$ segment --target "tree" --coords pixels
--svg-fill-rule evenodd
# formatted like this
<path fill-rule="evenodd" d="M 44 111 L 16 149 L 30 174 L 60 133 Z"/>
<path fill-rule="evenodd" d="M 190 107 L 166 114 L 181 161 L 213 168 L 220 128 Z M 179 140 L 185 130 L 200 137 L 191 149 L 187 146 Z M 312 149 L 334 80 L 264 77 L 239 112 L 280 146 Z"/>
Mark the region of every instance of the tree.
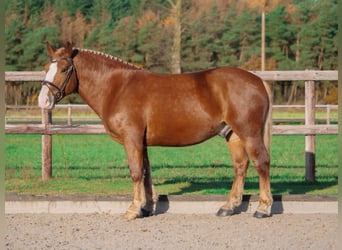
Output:
<path fill-rule="evenodd" d="M 227 11 L 223 21 L 223 28 L 221 40 L 222 44 L 221 51 L 222 57 L 220 61 L 220 65 L 224 65 L 237 66 L 237 61 L 236 57 L 237 53 L 237 49 L 239 42 L 237 37 L 236 34 L 232 32 L 234 24 L 234 20 L 236 17 L 237 10 L 236 7 L 236 3 L 230 5 Z"/>
<path fill-rule="evenodd" d="M 27 28 L 23 25 L 20 19 L 13 19 L 11 20 L 10 20 L 5 29 L 5 44 L 7 45 L 5 48 L 5 53 L 6 67 L 5 65 L 6 70 L 23 70 L 25 69 L 24 65 L 19 65 L 19 59 L 23 54 L 23 47 L 21 46 L 23 38 L 27 32 Z"/>
<path fill-rule="evenodd" d="M 56 36 L 58 30 L 56 25 L 54 26 L 46 27 L 42 27 L 35 30 L 35 32 L 31 32 L 26 35 L 21 44 L 23 51 L 22 55 L 18 61 L 19 65 L 25 65 L 25 70 L 41 70 L 43 65 L 48 62 L 48 58 L 46 53 L 45 42 L 49 41 L 52 43 L 56 43 L 58 38 Z"/>
<path fill-rule="evenodd" d="M 72 41 L 75 46 L 83 47 L 84 43 L 84 41 L 86 38 L 89 32 L 90 25 L 88 25 L 85 18 L 80 10 L 77 10 L 75 19 L 72 23 L 72 33 L 73 33 L 72 37 Z"/>
<path fill-rule="evenodd" d="M 320 45 L 319 54 L 317 58 L 317 67 L 321 70 L 326 69 L 337 68 L 338 46 L 337 34 L 338 26 L 337 19 L 338 21 L 337 12 L 337 4 L 332 1 L 324 1 L 320 0 L 317 5 L 317 12 L 319 17 L 316 23 L 316 30 L 318 30 L 318 35 L 320 39 Z"/>
<path fill-rule="evenodd" d="M 173 28 L 173 19 L 167 15 L 165 19 L 161 19 L 161 16 L 151 10 L 146 10 L 137 20 L 136 26 L 137 34 L 137 39 L 135 61 L 140 63 L 146 68 L 151 70 L 155 72 L 165 73 L 169 73 L 173 71 L 171 71 L 170 63 L 172 54 L 172 39 L 169 38 L 174 35 Z"/>
<path fill-rule="evenodd" d="M 116 23 L 115 27 L 112 32 L 110 37 L 111 41 L 111 45 L 108 49 L 108 52 L 114 55 L 119 56 L 123 59 L 127 61 L 132 62 L 142 63 L 143 61 L 142 57 L 137 52 L 137 34 L 138 32 L 136 24 L 136 17 L 132 16 L 129 16 L 124 18 L 120 19 L 120 21 Z"/>
<path fill-rule="evenodd" d="M 79 11 L 84 15 L 87 16 L 91 15 L 90 14 L 91 9 L 92 11 L 93 3 L 95 1 L 89 0 L 71 0 L 73 1 L 67 0 L 61 0 L 53 1 L 49 0 L 54 3 L 53 4 L 53 5 L 56 9 L 58 14 L 60 15 L 65 12 L 69 15 L 67 16 L 75 17 L 78 10 Z"/>
<path fill-rule="evenodd" d="M 210 67 L 210 61 L 209 63 L 210 54 L 205 47 L 208 43 L 209 37 L 205 32 L 205 25 L 202 25 L 205 23 L 206 15 L 204 12 L 201 16 L 192 23 L 188 24 L 186 37 L 185 35 L 185 40 L 182 57 L 182 68 L 186 71 L 193 71 L 201 69 L 205 69 Z"/>
<path fill-rule="evenodd" d="M 5 57 L 6 64 L 5 66 L 6 70 L 23 70 L 25 66 L 19 65 L 19 59 L 23 53 L 23 49 L 21 45 L 23 39 L 28 32 L 27 23 L 27 18 L 28 17 L 24 18 L 25 14 L 25 6 L 24 2 L 18 0 L 6 1 L 5 7 L 6 11 L 5 26 Z"/>
<path fill-rule="evenodd" d="M 214 4 L 206 17 L 206 23 L 210 24 L 207 28 L 208 41 L 205 47 L 209 54 L 209 58 L 208 59 L 210 63 L 210 67 L 216 67 L 220 65 L 220 61 L 222 61 L 223 56 L 222 51 L 222 47 L 224 46 L 222 42 L 222 37 L 223 31 L 222 20 L 220 16 L 220 13 L 216 4 Z"/>
<path fill-rule="evenodd" d="M 261 39 L 261 4 L 266 4 L 266 69 L 276 69 L 285 70 L 318 69 L 322 70 L 337 69 L 337 1 L 311 0 L 270 0 L 266 1 L 254 0 L 225 1 L 209 0 L 120 0 L 77 0 L 73 1 L 65 0 L 13 0 L 5 2 L 5 34 L 6 70 L 33 70 L 45 64 L 46 56 L 44 45 L 47 40 L 57 45 L 63 45 L 65 41 L 71 41 L 77 46 L 101 51 L 121 57 L 127 61 L 139 64 L 154 71 L 165 72 L 194 71 L 224 65 L 236 66 L 252 70 L 260 69 Z M 275 94 L 278 102 L 295 101 L 302 91 L 302 86 L 297 83 L 291 85 L 285 83 L 276 85 Z M 334 83 L 322 82 L 317 89 L 317 97 L 321 100 L 334 100 Z"/>
<path fill-rule="evenodd" d="M 111 1 L 109 0 L 97 0 L 99 1 L 94 1 L 91 11 L 91 18 L 94 24 L 95 23 L 96 25 L 100 25 L 104 26 L 108 24 L 112 19 L 111 9 Z"/>
<path fill-rule="evenodd" d="M 138 58 L 141 61 L 137 61 L 145 66 L 144 67 L 151 69 L 152 68 L 159 68 L 162 63 L 162 54 L 158 53 L 161 52 L 159 48 L 160 44 L 161 31 L 158 26 L 160 22 L 159 18 L 154 12 L 149 10 L 144 13 L 137 21 L 137 53 L 142 56 L 136 56 L 136 62 Z"/>
<path fill-rule="evenodd" d="M 170 12 L 170 16 L 172 17 L 174 25 L 171 51 L 170 59 L 171 57 L 170 65 L 171 73 L 180 73 L 181 71 L 181 44 L 182 22 L 182 1 L 180 0 L 168 0 L 168 1 L 171 6 Z"/>
<path fill-rule="evenodd" d="M 247 9 L 241 13 L 236 18 L 233 23 L 232 29 L 231 31 L 235 39 L 236 49 L 237 47 L 236 53 L 238 64 L 241 65 L 248 61 L 249 57 L 253 55 L 260 55 L 260 23 L 258 20 L 258 16 L 256 12 L 251 10 Z"/>
<path fill-rule="evenodd" d="M 285 6 L 281 5 L 275 9 L 268 14 L 267 21 L 267 33 L 269 52 L 269 56 L 275 59 L 277 63 L 277 68 L 281 70 L 291 70 L 295 68 L 294 60 L 294 55 L 291 50 L 291 44 L 296 40 L 295 33 L 291 28 L 289 21 L 287 17 L 288 14 Z"/>

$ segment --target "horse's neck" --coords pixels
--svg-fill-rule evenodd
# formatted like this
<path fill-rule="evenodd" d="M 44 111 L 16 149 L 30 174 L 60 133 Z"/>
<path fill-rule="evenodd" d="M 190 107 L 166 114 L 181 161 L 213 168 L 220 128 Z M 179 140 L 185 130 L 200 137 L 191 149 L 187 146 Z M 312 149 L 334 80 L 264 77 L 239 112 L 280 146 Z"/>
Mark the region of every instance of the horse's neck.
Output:
<path fill-rule="evenodd" d="M 103 109 L 105 101 L 109 91 L 115 91 L 114 88 L 119 85 L 121 81 L 114 83 L 110 83 L 109 87 L 109 78 L 113 69 L 99 68 L 94 67 L 92 68 L 87 68 L 87 64 L 80 62 L 76 65 L 79 82 L 78 93 L 82 98 L 100 117 L 102 120 Z M 78 62 L 76 60 L 75 64 Z"/>
<path fill-rule="evenodd" d="M 109 95 L 118 93 L 117 89 L 121 87 L 122 81 L 120 74 L 117 75 L 115 81 L 112 81 L 113 72 L 119 72 L 127 70 L 139 70 L 140 68 L 128 63 L 126 63 L 115 57 L 97 52 L 81 51 L 77 57 L 75 57 L 75 66 L 77 70 L 77 74 L 79 79 L 79 84 L 78 93 L 84 100 L 100 117 L 102 120 L 103 109 L 105 105 L 105 102 Z M 112 95 L 110 98 L 114 98 Z"/>

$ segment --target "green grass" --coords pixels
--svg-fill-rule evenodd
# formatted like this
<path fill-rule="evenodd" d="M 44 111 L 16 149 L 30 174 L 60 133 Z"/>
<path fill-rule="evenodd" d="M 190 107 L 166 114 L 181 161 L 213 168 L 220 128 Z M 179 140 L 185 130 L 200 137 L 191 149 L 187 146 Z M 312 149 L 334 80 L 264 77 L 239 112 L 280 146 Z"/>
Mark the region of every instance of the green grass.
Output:
<path fill-rule="evenodd" d="M 114 142 L 107 135 L 53 135 L 53 179 L 45 182 L 41 181 L 41 135 L 6 135 L 6 174 L 5 183 L 7 192 L 15 192 L 29 194 L 131 194 L 132 186 L 126 157 L 122 146 Z M 199 145 L 180 148 L 150 147 L 149 152 L 153 180 L 158 192 L 162 194 L 228 194 L 233 180 L 234 173 L 226 145 L 223 139 L 217 137 Z M 337 195 L 337 178 L 338 174 L 337 153 L 338 136 L 333 134 L 328 136 L 316 136 L 316 184 L 309 184 L 305 183 L 305 141 L 304 136 L 273 136 L 272 141 L 271 160 L 271 185 L 273 194 L 322 194 Z M 245 194 L 255 194 L 259 193 L 258 176 L 254 167 L 250 166 L 246 180 Z"/>
<path fill-rule="evenodd" d="M 298 118 L 305 119 L 305 112 L 302 110 L 294 110 L 288 109 L 290 110 L 273 110 L 272 112 L 272 116 L 274 119 L 277 118 Z M 318 118 L 322 119 L 326 119 L 327 115 L 326 111 L 324 110 L 319 110 L 315 112 L 315 117 Z M 332 120 L 333 119 L 337 120 L 338 118 L 338 114 L 337 110 L 331 110 L 330 116 Z"/>

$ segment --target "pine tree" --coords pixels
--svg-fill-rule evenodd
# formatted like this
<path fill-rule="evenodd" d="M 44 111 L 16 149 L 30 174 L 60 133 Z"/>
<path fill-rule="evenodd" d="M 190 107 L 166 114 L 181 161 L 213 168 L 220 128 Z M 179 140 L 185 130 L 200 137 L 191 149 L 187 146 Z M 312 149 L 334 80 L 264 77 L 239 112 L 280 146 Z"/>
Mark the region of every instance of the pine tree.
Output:
<path fill-rule="evenodd" d="M 72 41 L 75 46 L 82 47 L 84 46 L 84 41 L 90 31 L 89 30 L 89 25 L 88 25 L 84 16 L 80 10 L 77 10 L 75 19 L 72 23 Z"/>
<path fill-rule="evenodd" d="M 236 17 L 237 10 L 236 8 L 236 4 L 231 4 L 228 9 L 224 18 L 223 23 L 223 28 L 221 40 L 222 44 L 221 51 L 222 57 L 219 64 L 224 65 L 237 66 L 238 64 L 236 56 L 238 54 L 237 49 L 239 42 L 235 33 L 232 32 L 234 24 L 234 20 Z"/>
<path fill-rule="evenodd" d="M 182 67 L 185 72 L 198 70 L 203 69 L 210 68 L 210 58 L 211 54 L 206 47 L 210 38 L 205 31 L 205 25 L 204 25 L 206 17 L 206 13 L 202 13 L 202 15 L 190 25 L 187 29 L 186 39 L 184 46 L 186 47 L 183 51 L 183 56 L 182 54 L 183 62 Z"/>
<path fill-rule="evenodd" d="M 111 5 L 110 0 L 97 0 L 99 1 L 94 1 L 91 11 L 91 18 L 96 25 L 100 25 L 104 26 L 108 24 L 112 19 L 112 17 L 110 7 Z"/>
<path fill-rule="evenodd" d="M 172 72 L 174 73 L 170 63 L 172 55 L 173 30 L 170 26 L 161 20 L 159 15 L 148 9 L 137 21 L 137 48 L 136 52 L 135 61 L 141 63 L 144 67 L 157 72 Z"/>
<path fill-rule="evenodd" d="M 19 58 L 23 55 L 24 51 L 24 48 L 20 45 L 22 45 L 22 41 L 27 32 L 27 28 L 23 25 L 21 20 L 19 19 L 13 19 L 9 21 L 10 22 L 6 25 L 5 32 L 5 57 L 6 67 L 5 65 L 6 70 L 24 70 L 25 66 L 19 64 Z"/>
<path fill-rule="evenodd" d="M 290 50 L 291 45 L 295 39 L 295 32 L 291 28 L 290 24 L 287 18 L 287 14 L 286 7 L 281 5 L 272 11 L 267 15 L 266 23 L 267 37 L 269 50 L 268 51 L 268 56 L 272 57 L 276 61 L 278 70 L 290 70 L 295 68 L 295 62 L 294 64 L 295 54 Z"/>
<path fill-rule="evenodd" d="M 210 10 L 206 18 L 206 23 L 211 24 L 207 26 L 207 30 L 206 32 L 208 36 L 208 40 L 206 45 L 205 46 L 205 47 L 209 54 L 209 56 L 208 60 L 210 64 L 210 67 L 215 67 L 219 65 L 220 64 L 219 62 L 223 56 L 221 56 L 222 48 L 223 45 L 222 40 L 223 27 L 218 7 L 215 3 Z"/>
<path fill-rule="evenodd" d="M 111 54 L 122 57 L 125 61 L 141 63 L 143 62 L 142 56 L 137 53 L 137 36 L 138 32 L 136 24 L 136 19 L 133 15 L 128 17 L 123 18 L 118 22 L 117 22 L 112 32 L 110 37 L 107 38 L 111 40 L 111 46 L 107 49 Z"/>
<path fill-rule="evenodd" d="M 25 9 L 25 5 L 23 1 L 17 0 L 11 1 L 5 1 L 6 18 L 5 19 L 5 60 L 6 64 L 5 66 L 6 70 L 22 70 L 25 68 L 23 65 L 19 65 L 19 58 L 23 55 L 22 40 L 23 38 L 28 31 L 26 24 L 26 19 L 23 18 Z"/>

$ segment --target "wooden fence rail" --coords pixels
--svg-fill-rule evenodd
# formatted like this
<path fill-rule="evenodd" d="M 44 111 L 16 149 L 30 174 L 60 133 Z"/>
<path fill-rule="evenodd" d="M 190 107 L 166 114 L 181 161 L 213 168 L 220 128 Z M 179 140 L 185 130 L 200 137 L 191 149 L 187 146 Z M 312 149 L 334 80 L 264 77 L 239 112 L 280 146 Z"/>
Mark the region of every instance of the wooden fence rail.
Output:
<path fill-rule="evenodd" d="M 338 81 L 338 71 L 329 71 L 331 70 L 324 71 L 320 71 L 307 70 L 303 71 L 251 71 L 266 81 L 293 81 L 297 80 L 308 81 L 318 81 L 323 80 Z M 24 82 L 38 82 L 44 80 L 44 71 L 6 71 L 5 74 L 5 81 Z"/>
<path fill-rule="evenodd" d="M 300 80 L 305 81 L 305 125 L 273 125 L 272 130 L 272 134 L 285 135 L 305 135 L 306 141 L 305 149 L 306 151 L 306 167 L 305 174 L 307 182 L 315 182 L 315 134 L 338 134 L 338 125 L 315 125 L 315 81 L 325 80 L 338 81 L 338 71 L 256 71 L 252 72 L 266 81 L 295 81 Z M 47 180 L 51 178 L 52 174 L 52 134 L 104 134 L 105 132 L 103 125 L 55 125 L 51 124 L 52 117 L 52 113 L 46 110 L 42 110 L 42 124 L 19 124 L 15 125 L 5 124 L 5 132 L 9 134 L 42 134 L 42 179 Z M 13 72 L 5 72 L 5 81 L 26 82 L 32 81 L 37 82 L 42 81 L 44 77 L 44 72 L 31 71 L 25 72 L 11 71 Z"/>
<path fill-rule="evenodd" d="M 5 134 L 45 134 L 49 135 L 58 134 L 106 134 L 105 130 L 103 125 L 53 125 L 31 124 L 7 124 L 5 128 Z M 316 134 L 325 135 L 338 134 L 338 129 L 337 125 L 273 125 L 272 130 L 272 135 L 318 135 Z"/>
<path fill-rule="evenodd" d="M 53 121 L 55 123 L 61 124 L 67 123 L 67 125 L 71 125 L 77 123 L 81 123 L 85 124 L 90 122 L 92 124 L 98 124 L 102 123 L 101 119 L 97 116 L 93 110 L 86 104 L 57 104 L 54 109 L 54 112 L 58 110 L 66 110 L 66 114 L 60 114 L 56 117 L 55 115 Z M 22 112 L 20 111 L 22 110 L 26 111 L 24 116 L 21 113 L 13 115 L 5 115 L 5 123 L 36 123 L 36 124 L 41 122 L 41 117 L 36 114 L 26 112 L 34 110 L 38 111 L 41 109 L 37 106 L 21 105 L 6 105 L 5 110 L 11 112 L 11 110 Z M 337 116 L 332 114 L 337 114 L 338 105 L 315 105 L 315 109 L 325 113 L 325 117 L 321 115 L 322 116 L 314 120 L 320 124 L 324 123 L 328 125 L 337 121 Z M 278 111 L 282 112 L 282 110 L 290 111 L 295 110 L 304 110 L 306 105 L 273 105 L 272 108 L 273 112 Z M 304 123 L 306 117 L 283 117 L 281 118 L 273 117 L 273 123 L 295 122 Z M 74 116 L 74 109 L 83 110 L 89 115 L 85 116 Z"/>

